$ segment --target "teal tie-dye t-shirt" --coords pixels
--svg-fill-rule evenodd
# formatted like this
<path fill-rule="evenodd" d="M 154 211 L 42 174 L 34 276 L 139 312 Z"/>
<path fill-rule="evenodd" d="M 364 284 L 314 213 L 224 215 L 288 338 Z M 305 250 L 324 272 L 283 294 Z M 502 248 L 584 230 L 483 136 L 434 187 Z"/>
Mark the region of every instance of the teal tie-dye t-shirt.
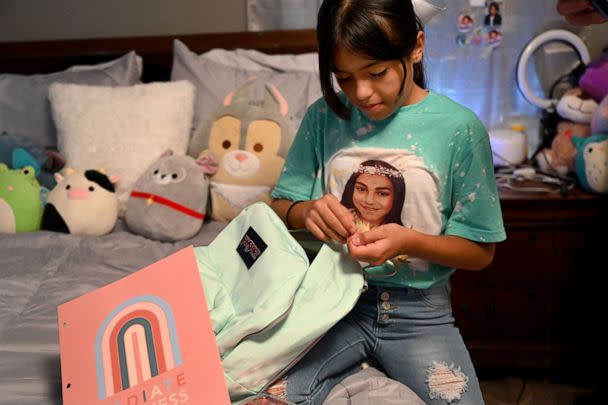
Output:
<path fill-rule="evenodd" d="M 472 111 L 446 97 L 430 91 L 421 102 L 401 108 L 387 119 L 376 121 L 369 119 L 342 97 L 344 103 L 351 110 L 351 120 L 342 120 L 333 113 L 323 99 L 318 100 L 309 109 L 302 122 L 289 153 L 281 175 L 271 197 L 277 199 L 302 200 L 316 199 L 327 193 L 333 194 L 352 211 L 356 219 L 372 227 L 376 224 L 395 222 L 423 233 L 433 235 L 453 235 L 479 242 L 498 242 L 506 239 L 494 174 L 489 139 L 485 128 Z M 455 269 L 411 257 L 406 263 L 398 263 L 398 271 L 394 276 L 382 279 L 372 279 L 371 283 L 379 285 L 427 288 L 444 283 Z"/>

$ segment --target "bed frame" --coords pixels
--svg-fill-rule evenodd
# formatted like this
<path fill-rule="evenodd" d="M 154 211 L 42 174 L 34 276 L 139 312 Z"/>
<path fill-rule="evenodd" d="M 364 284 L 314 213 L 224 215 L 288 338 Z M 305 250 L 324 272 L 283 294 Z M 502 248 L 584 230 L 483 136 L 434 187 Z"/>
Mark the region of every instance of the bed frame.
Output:
<path fill-rule="evenodd" d="M 0 43 L 0 73 L 32 74 L 59 71 L 74 65 L 98 63 L 114 59 L 132 50 L 142 57 L 144 65 L 142 80 L 148 82 L 169 79 L 173 54 L 173 40 L 178 39 L 185 43 L 193 52 L 201 53 L 214 48 L 233 49 L 239 48 L 254 49 L 270 54 L 313 52 L 317 50 L 316 34 L 315 30 L 289 30 L 288 31 L 238 32 L 198 34 L 97 39 L 55 40 L 23 42 L 8 42 Z"/>
<path fill-rule="evenodd" d="M 589 373 L 580 373 L 594 364 L 601 336 L 593 330 L 593 313 L 587 309 L 605 306 L 603 295 L 605 275 L 591 289 L 582 281 L 572 285 L 571 280 L 596 279 L 605 260 L 598 262 L 608 222 L 606 198 L 577 191 L 563 197 L 558 194 L 545 195 L 517 194 L 502 191 L 501 204 L 509 238 L 497 251 L 496 259 L 490 268 L 482 272 L 457 272 L 452 279 L 452 297 L 454 313 L 478 370 L 525 370 L 532 373 L 584 380 L 587 384 L 601 379 L 589 379 Z M 132 50 L 144 58 L 143 78 L 145 82 L 169 79 L 173 55 L 173 39 L 180 39 L 193 51 L 199 53 L 215 48 L 232 49 L 240 48 L 255 49 L 269 54 L 313 52 L 317 50 L 315 30 L 291 30 L 285 31 L 217 33 L 209 34 L 0 43 L 0 73 L 32 74 L 59 71 L 76 64 L 89 64 L 112 60 Z"/>

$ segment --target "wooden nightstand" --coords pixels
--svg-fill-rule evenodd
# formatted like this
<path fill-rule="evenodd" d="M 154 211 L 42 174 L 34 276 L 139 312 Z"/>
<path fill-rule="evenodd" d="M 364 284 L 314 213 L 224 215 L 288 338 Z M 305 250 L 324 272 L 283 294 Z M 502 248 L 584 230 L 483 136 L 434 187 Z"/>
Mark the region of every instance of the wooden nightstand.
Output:
<path fill-rule="evenodd" d="M 454 316 L 477 368 L 483 374 L 484 370 L 528 370 L 537 374 L 571 380 L 578 377 L 587 382 L 594 378 L 602 378 L 592 370 L 606 370 L 600 364 L 607 359 L 606 340 L 600 331 L 604 326 L 608 297 L 608 197 L 590 194 L 576 188 L 566 196 L 558 194 L 525 194 L 509 191 L 501 191 L 501 202 L 508 240 L 498 245 L 494 261 L 490 267 L 480 272 L 458 271 L 451 278 Z"/>

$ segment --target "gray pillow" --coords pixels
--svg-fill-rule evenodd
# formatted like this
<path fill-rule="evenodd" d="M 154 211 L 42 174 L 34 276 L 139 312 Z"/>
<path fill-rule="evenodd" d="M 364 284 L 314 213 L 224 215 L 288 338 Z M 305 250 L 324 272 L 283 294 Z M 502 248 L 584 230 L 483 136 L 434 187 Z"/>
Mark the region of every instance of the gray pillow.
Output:
<path fill-rule="evenodd" d="M 209 57 L 213 52 L 198 54 L 194 53 L 181 41 L 175 39 L 171 80 L 187 80 L 194 84 L 196 90 L 193 126 L 193 132 L 199 130 L 220 110 L 227 95 L 252 77 L 256 78 L 254 98 L 263 99 L 265 90 L 265 84 L 269 82 L 276 87 L 286 100 L 289 107 L 289 116 L 294 128 L 298 127 L 309 105 L 322 96 L 317 71 L 309 66 L 314 56 L 298 58 L 294 55 L 282 55 L 283 60 L 288 57 L 291 63 L 286 64 L 287 69 L 280 69 L 274 64 L 267 63 L 263 66 L 260 61 L 262 53 L 255 53 L 255 58 L 239 67 L 234 63 L 228 64 L 218 63 L 218 58 Z M 248 53 L 237 49 L 234 53 L 236 58 L 249 57 Z M 307 64 L 307 66 L 294 66 L 299 62 Z M 272 59 L 280 57 L 277 55 L 271 55 Z"/>
<path fill-rule="evenodd" d="M 22 136 L 34 145 L 44 148 L 57 149 L 57 133 L 53 123 L 48 98 L 48 88 L 51 83 L 56 82 L 93 85 L 122 86 L 132 85 L 140 82 L 141 72 L 141 59 L 133 51 L 111 62 L 98 65 L 74 67 L 64 71 L 54 73 L 33 75 L 0 74 L 0 133 L 4 131 L 10 134 Z"/>

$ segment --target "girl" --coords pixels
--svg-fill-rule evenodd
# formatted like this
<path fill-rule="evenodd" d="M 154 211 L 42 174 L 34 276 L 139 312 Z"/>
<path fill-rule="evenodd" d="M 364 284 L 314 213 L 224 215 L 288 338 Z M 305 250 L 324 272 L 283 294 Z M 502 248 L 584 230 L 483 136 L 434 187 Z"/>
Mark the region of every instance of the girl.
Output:
<path fill-rule="evenodd" d="M 483 400 L 473 365 L 452 316 L 447 280 L 456 269 L 479 270 L 489 265 L 494 257 L 495 243 L 506 239 L 495 182 L 488 134 L 484 127 L 471 111 L 447 98 L 425 88 L 422 61 L 425 37 L 410 0 L 325 0 L 319 9 L 317 29 L 320 79 L 324 97 L 310 107 L 299 129 L 273 194 L 272 206 L 289 227 L 307 229 L 320 240 L 345 243 L 353 259 L 377 266 L 399 254 L 411 257 L 392 277 L 369 281 L 370 285 L 350 314 L 331 329 L 311 351 L 269 390 L 295 403 L 320 404 L 334 386 L 347 376 L 357 371 L 363 360 L 373 358 L 390 377 L 407 385 L 429 404 L 482 404 Z M 352 212 L 340 202 L 349 175 L 365 160 L 384 160 L 401 172 L 407 185 L 401 223 L 384 223 L 365 232 L 358 231 Z M 332 73 L 342 91 L 338 94 L 332 85 Z"/>

